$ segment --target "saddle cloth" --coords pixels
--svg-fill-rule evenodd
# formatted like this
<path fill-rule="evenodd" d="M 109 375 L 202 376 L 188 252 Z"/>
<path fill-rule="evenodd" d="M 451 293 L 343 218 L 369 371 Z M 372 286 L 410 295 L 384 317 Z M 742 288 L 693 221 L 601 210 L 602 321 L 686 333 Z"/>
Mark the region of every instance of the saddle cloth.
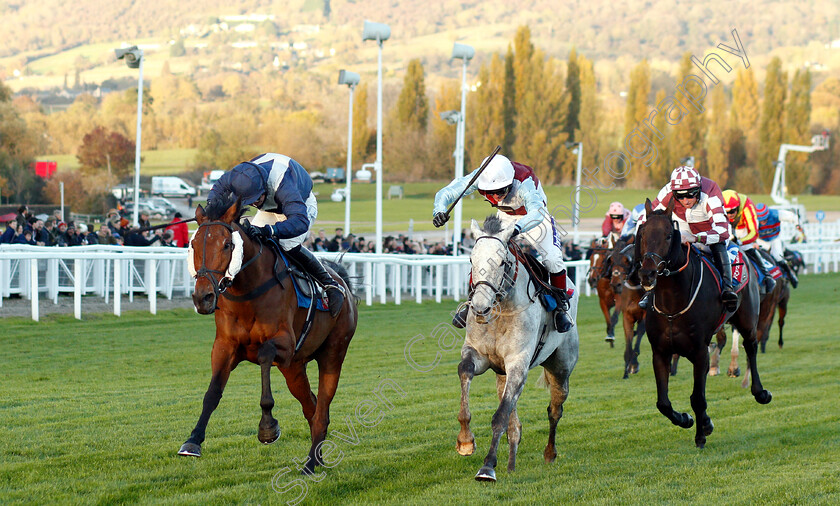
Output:
<path fill-rule="evenodd" d="M 290 274 L 296 294 L 297 304 L 299 308 L 309 308 L 312 304 L 313 296 L 312 287 L 315 287 L 315 296 L 317 297 L 316 310 L 323 311 L 330 311 L 326 303 L 323 291 L 310 275 L 291 262 L 273 238 L 268 241 L 274 251 L 280 255 Z"/>
<path fill-rule="evenodd" d="M 739 292 L 746 286 L 749 281 L 749 271 L 746 267 L 746 257 L 737 245 L 731 245 L 726 249 L 731 263 L 733 284 L 735 285 L 735 293 Z M 696 252 L 704 263 L 708 266 L 715 279 L 719 293 L 721 290 L 721 275 L 710 258 L 698 248 L 692 245 Z"/>

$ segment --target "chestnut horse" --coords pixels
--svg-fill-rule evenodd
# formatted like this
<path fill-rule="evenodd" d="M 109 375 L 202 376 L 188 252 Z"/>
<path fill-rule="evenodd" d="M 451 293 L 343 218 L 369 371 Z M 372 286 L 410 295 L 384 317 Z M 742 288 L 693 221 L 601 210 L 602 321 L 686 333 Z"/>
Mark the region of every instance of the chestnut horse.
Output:
<path fill-rule="evenodd" d="M 627 379 L 629 375 L 638 373 L 639 366 L 637 357 L 640 353 L 640 343 L 645 333 L 645 324 L 644 320 L 646 311 L 637 305 L 645 292 L 640 285 L 632 285 L 628 282 L 627 278 L 634 261 L 634 237 L 631 236 L 628 240 L 621 239 L 617 242 L 609 257 L 609 262 L 612 267 L 611 271 L 610 284 L 616 295 L 616 314 L 620 311 L 623 317 L 623 325 L 625 336 L 625 363 L 623 379 Z M 635 336 L 635 345 L 633 344 Z"/>
<path fill-rule="evenodd" d="M 705 383 L 709 367 L 709 345 L 712 337 L 726 318 L 744 337 L 744 344 L 753 374 L 752 393 L 757 402 L 765 404 L 771 401 L 772 395 L 762 387 L 756 365 L 759 303 L 759 291 L 754 268 L 747 262 L 748 283 L 738 293 L 739 305 L 734 313 L 727 312 L 720 299 L 720 289 L 714 272 L 693 248 L 681 244 L 681 234 L 672 217 L 675 200 L 671 200 L 665 210 L 654 211 L 648 198 L 645 204 L 647 220 L 637 234 L 638 250 L 642 261 L 638 276 L 646 290 L 652 290 L 651 305 L 645 317 L 646 329 L 653 356 L 653 366 L 657 388 L 657 409 L 674 424 L 684 428 L 691 428 L 695 421 L 690 414 L 675 411 L 668 397 L 669 365 L 672 354 L 676 353 L 687 358 L 693 364 L 694 384 L 690 399 L 697 421 L 695 443 L 698 448 L 705 447 L 706 437 L 712 433 L 714 426 L 706 411 Z"/>
<path fill-rule="evenodd" d="M 319 445 L 325 440 L 329 421 L 329 406 L 336 392 L 342 365 L 351 339 L 356 329 L 358 316 L 354 297 L 348 296 L 339 314 L 332 319 L 329 312 L 316 311 L 308 336 L 303 342 L 298 342 L 308 313 L 306 308 L 299 308 L 289 271 L 274 249 L 262 240 L 249 237 L 238 223 L 242 210 L 239 199 L 235 202 L 212 202 L 206 210 L 198 205 L 195 216 L 199 226 L 190 243 L 189 262 L 196 278 L 193 300 L 199 314 L 215 314 L 216 334 L 211 353 L 211 380 L 203 401 L 203 409 L 194 430 L 179 451 L 179 455 L 199 457 L 209 418 L 219 402 L 231 371 L 244 359 L 261 367 L 262 391 L 260 402 L 262 416 L 259 424 L 258 439 L 265 444 L 273 443 L 280 435 L 279 424 L 271 413 L 274 403 L 270 383 L 270 369 L 276 365 L 285 378 L 289 390 L 300 403 L 311 432 L 311 448 L 302 472 L 310 474 L 321 461 Z M 346 271 L 337 264 L 326 262 L 328 270 L 349 296 L 351 292 Z M 319 381 L 317 398 L 311 389 L 306 371 L 307 363 L 314 360 L 318 363 Z"/>
<path fill-rule="evenodd" d="M 610 315 L 610 310 L 616 306 L 616 295 L 610 283 L 610 273 L 609 256 L 613 248 L 606 238 L 600 239 L 593 239 L 587 253 L 590 263 L 587 281 L 591 288 L 596 289 L 598 294 L 600 307 L 606 322 L 606 334 L 605 341 L 610 343 L 610 347 L 614 347 L 614 329 L 620 313 L 617 308 Z"/>

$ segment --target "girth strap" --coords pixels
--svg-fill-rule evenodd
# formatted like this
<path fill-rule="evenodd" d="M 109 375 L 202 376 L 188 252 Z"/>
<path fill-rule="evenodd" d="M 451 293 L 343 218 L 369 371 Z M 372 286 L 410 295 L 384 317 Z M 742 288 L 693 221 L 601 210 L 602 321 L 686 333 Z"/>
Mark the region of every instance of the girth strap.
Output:
<path fill-rule="evenodd" d="M 288 270 L 284 265 L 281 271 L 280 264 L 280 259 L 279 255 L 275 255 L 275 260 L 274 275 L 257 288 L 246 294 L 239 296 L 231 294 L 227 291 L 222 292 L 222 295 L 229 300 L 236 302 L 243 302 L 253 300 L 261 296 L 269 290 L 275 285 L 281 285 L 282 289 L 282 282 L 289 274 Z"/>

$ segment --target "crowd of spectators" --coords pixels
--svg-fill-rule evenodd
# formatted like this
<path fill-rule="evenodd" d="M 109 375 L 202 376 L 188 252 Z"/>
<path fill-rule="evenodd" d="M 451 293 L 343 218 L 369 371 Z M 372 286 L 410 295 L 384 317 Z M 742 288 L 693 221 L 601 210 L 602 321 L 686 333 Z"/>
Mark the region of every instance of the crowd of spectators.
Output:
<path fill-rule="evenodd" d="M 25 205 L 21 205 L 15 218 L 6 221 L 4 231 L 0 237 L 0 244 L 24 244 L 44 246 L 71 246 L 100 244 L 109 245 L 148 246 L 153 245 L 179 247 L 187 247 L 188 239 L 188 229 L 186 223 L 174 224 L 167 227 L 154 230 L 142 230 L 150 226 L 148 213 L 139 214 L 139 227 L 132 227 L 128 218 L 115 209 L 109 211 L 104 222 L 98 224 L 98 229 L 92 224 L 71 221 L 65 222 L 62 218 L 60 210 L 54 211 L 52 216 L 34 216 Z M 180 213 L 176 213 L 172 223 L 183 220 Z"/>
<path fill-rule="evenodd" d="M 325 229 L 318 230 L 317 234 L 312 233 L 308 239 L 304 242 L 304 246 L 315 252 L 343 252 L 358 253 L 375 252 L 375 242 L 350 233 L 345 236 L 343 228 L 335 228 L 335 233 L 331 238 L 327 236 Z M 446 244 L 442 241 L 432 242 L 421 236 L 408 237 L 402 233 L 395 236 L 390 235 L 383 238 L 383 252 L 395 254 L 419 254 L 452 255 L 452 244 Z M 470 232 L 466 230 L 461 246 L 462 254 L 469 254 L 474 243 Z"/>

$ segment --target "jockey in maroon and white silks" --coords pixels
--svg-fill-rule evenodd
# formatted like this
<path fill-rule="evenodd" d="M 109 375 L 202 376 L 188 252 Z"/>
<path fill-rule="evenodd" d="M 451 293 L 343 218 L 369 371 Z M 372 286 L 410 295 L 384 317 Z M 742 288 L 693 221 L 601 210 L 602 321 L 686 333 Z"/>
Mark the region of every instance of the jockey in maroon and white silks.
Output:
<path fill-rule="evenodd" d="M 562 242 L 554 221 L 547 207 L 547 199 L 539 180 L 532 168 L 524 164 L 512 161 L 501 155 L 495 155 L 475 183 L 469 185 L 477 170 L 463 177 L 458 178 L 436 193 L 433 213 L 435 226 L 440 227 L 450 218 L 444 213 L 463 191 L 465 196 L 477 191 L 496 209 L 498 218 L 507 226 L 513 224 L 514 230 L 512 238 L 520 235 L 537 251 L 539 260 L 547 269 L 550 275 L 551 285 L 566 294 L 566 270 L 562 255 Z M 572 323 L 563 311 L 556 311 L 555 316 L 555 324 L 560 332 L 568 331 Z"/>
<path fill-rule="evenodd" d="M 663 187 L 652 204 L 653 211 L 665 209 L 671 201 L 675 200 L 672 218 L 677 223 L 683 243 L 697 243 L 700 250 L 710 252 L 713 260 L 722 277 L 721 298 L 728 311 L 734 311 L 737 307 L 738 299 L 732 285 L 732 276 L 731 263 L 726 248 L 730 237 L 730 227 L 723 204 L 722 192 L 716 182 L 700 176 L 694 167 L 680 166 L 672 171 L 670 182 Z M 640 307 L 648 309 L 649 303 L 648 292 L 639 303 Z M 637 243 L 636 258 L 640 260 L 639 244 Z M 647 217 L 642 217 L 642 224 Z"/>
<path fill-rule="evenodd" d="M 700 248 L 708 253 L 710 244 L 725 243 L 730 237 L 728 220 L 723 205 L 722 191 L 714 181 L 704 177 L 700 177 L 700 192 L 695 204 L 689 208 L 684 207 L 681 201 L 676 202 L 673 215 L 682 233 L 693 235 Z M 665 209 L 673 197 L 670 181 L 661 190 L 651 205 L 654 210 Z"/>

